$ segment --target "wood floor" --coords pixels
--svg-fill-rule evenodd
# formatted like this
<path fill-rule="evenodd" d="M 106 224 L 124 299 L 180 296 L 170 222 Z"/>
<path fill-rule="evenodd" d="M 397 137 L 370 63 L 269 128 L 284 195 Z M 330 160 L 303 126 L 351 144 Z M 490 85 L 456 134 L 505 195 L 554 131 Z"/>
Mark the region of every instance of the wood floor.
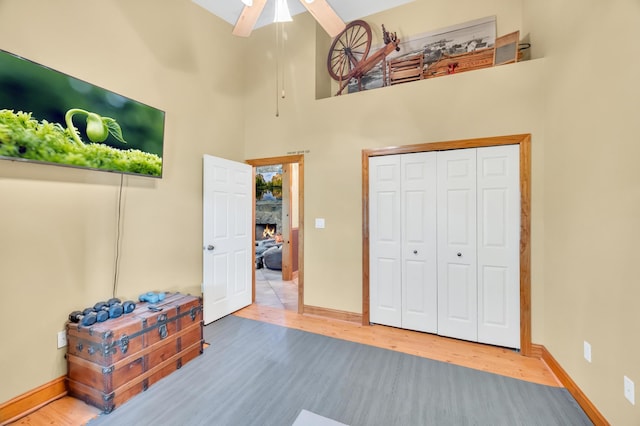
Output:
<path fill-rule="evenodd" d="M 254 304 L 235 313 L 236 316 L 252 319 L 355 342 L 383 348 L 497 374 L 545 385 L 561 387 L 560 382 L 541 359 L 525 357 L 513 350 L 469 342 L 428 334 L 379 325 L 365 326 L 354 323 L 305 314 L 301 315 L 290 311 Z"/>
<path fill-rule="evenodd" d="M 13 425 L 21 425 L 42 426 L 49 425 L 72 426 L 83 425 L 93 418 L 100 414 L 100 410 L 94 407 L 90 406 L 79 400 L 68 396 L 64 397 L 46 405 L 33 413 L 14 422 L 8 424 Z"/>
<path fill-rule="evenodd" d="M 295 311 L 264 305 L 254 304 L 235 313 L 234 315 L 319 334 L 415 355 L 549 386 L 562 386 L 558 380 L 543 361 L 539 359 L 525 357 L 512 350 L 467 342 L 416 332 L 378 325 L 368 326 L 310 315 L 299 315 Z M 99 410 L 71 397 L 64 397 L 11 424 L 16 425 L 83 425 L 99 414 Z"/>

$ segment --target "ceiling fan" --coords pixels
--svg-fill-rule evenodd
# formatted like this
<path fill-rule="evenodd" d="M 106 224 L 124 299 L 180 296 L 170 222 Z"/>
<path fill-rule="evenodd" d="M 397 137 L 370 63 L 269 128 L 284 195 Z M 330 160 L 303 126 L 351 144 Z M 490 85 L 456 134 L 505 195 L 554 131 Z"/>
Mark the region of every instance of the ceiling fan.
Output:
<path fill-rule="evenodd" d="M 299 0 L 316 20 L 331 37 L 335 37 L 345 29 L 346 25 L 327 2 L 326 0 Z M 242 0 L 245 6 L 235 25 L 234 29 L 232 33 L 237 36 L 248 37 L 251 33 L 268 0 Z M 287 20 L 291 20 L 285 0 L 277 0 L 276 9 L 276 15 L 279 7 L 284 8 L 285 17 L 288 16 Z"/>

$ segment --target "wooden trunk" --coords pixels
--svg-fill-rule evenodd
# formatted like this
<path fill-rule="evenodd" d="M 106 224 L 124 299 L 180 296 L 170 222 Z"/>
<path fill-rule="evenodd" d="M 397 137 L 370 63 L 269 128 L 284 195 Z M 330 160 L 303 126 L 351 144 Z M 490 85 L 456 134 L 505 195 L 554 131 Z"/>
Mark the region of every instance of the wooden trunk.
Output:
<path fill-rule="evenodd" d="M 76 323 L 67 323 L 68 350 L 66 355 L 68 368 L 67 379 L 69 394 L 103 410 L 107 414 L 121 404 L 179 368 L 202 353 L 203 349 L 202 310 L 201 300 L 197 297 L 177 293 L 166 295 L 165 300 L 154 305 L 147 303 L 139 303 L 133 312 L 89 327 L 83 327 Z"/>

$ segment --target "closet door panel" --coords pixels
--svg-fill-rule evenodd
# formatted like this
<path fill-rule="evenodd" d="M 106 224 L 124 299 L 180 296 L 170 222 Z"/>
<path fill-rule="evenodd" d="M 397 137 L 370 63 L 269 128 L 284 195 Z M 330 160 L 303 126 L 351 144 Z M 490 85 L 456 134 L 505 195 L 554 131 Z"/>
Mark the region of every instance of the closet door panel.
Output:
<path fill-rule="evenodd" d="M 401 166 L 402 261 L 402 328 L 435 333 L 437 330 L 437 295 L 436 189 L 436 152 L 431 152 L 402 155 Z"/>
<path fill-rule="evenodd" d="M 477 148 L 478 183 L 478 292 L 479 296 L 478 317 L 478 341 L 485 343 L 516 348 L 520 348 L 520 286 L 519 267 L 520 216 L 519 160 L 519 145 Z"/>
<path fill-rule="evenodd" d="M 476 149 L 465 149 L 452 151 L 442 151 L 437 153 L 437 214 L 438 231 L 437 238 L 438 262 L 438 334 L 461 339 L 477 341 L 478 304 L 477 291 L 476 183 Z"/>
<path fill-rule="evenodd" d="M 400 176 L 400 156 L 385 156 L 369 158 L 369 192 L 370 214 L 369 240 L 370 248 L 370 322 L 399 327 L 402 321 L 401 298 L 401 249 Z"/>
<path fill-rule="evenodd" d="M 448 320 L 458 321 L 466 323 L 471 323 L 475 322 L 476 309 L 474 309 L 473 301 L 475 300 L 474 288 L 475 282 L 471 265 L 466 265 L 450 262 L 447 266 L 447 270 L 448 284 L 446 288 L 447 293 L 443 295 L 447 301 L 446 309 Z"/>
<path fill-rule="evenodd" d="M 506 296 L 508 293 L 508 268 L 485 265 L 480 265 L 479 284 L 482 283 L 482 291 L 478 291 L 480 295 L 479 314 L 481 317 L 480 326 L 504 326 L 507 322 L 507 313 L 509 309 Z M 482 340 L 480 336 L 478 340 Z"/>

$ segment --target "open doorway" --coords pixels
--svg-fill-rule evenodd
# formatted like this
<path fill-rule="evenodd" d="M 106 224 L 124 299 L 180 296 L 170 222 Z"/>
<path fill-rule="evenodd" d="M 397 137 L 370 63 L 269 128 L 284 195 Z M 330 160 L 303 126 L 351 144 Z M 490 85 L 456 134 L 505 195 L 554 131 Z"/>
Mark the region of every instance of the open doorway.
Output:
<path fill-rule="evenodd" d="M 255 185 L 253 201 L 254 208 L 253 219 L 255 230 L 254 234 L 253 303 L 260 305 L 302 313 L 303 309 L 303 221 L 303 156 L 292 156 L 267 158 L 247 161 L 252 166 Z"/>

